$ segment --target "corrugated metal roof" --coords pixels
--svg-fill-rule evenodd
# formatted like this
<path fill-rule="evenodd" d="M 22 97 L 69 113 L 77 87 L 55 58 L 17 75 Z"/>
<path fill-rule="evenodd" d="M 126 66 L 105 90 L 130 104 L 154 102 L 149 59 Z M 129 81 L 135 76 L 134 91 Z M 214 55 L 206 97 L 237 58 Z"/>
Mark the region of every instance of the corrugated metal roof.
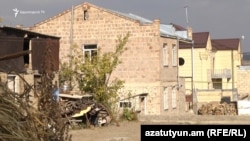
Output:
<path fill-rule="evenodd" d="M 250 66 L 239 66 L 239 69 L 242 70 L 250 70 Z"/>
<path fill-rule="evenodd" d="M 174 37 L 178 38 L 177 37 L 181 38 L 188 39 L 187 35 L 187 31 L 182 31 L 180 30 L 176 31 L 176 27 L 175 26 L 177 25 L 169 24 L 170 25 L 166 24 L 160 24 L 160 30 L 161 36 L 165 36 L 169 37 L 170 36 Z M 139 21 L 142 24 L 152 24 L 153 22 L 153 21 L 137 15 L 130 13 L 128 13 L 128 14 L 112 10 L 109 9 L 109 11 L 132 19 L 135 20 Z M 182 29 L 184 29 L 183 27 Z"/>

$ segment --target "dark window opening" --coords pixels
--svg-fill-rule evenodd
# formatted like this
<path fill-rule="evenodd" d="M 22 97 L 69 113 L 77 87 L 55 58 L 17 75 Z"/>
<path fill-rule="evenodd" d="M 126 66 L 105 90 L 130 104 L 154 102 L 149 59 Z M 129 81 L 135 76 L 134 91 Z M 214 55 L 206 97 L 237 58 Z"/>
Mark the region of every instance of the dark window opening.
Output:
<path fill-rule="evenodd" d="M 30 39 L 24 39 L 23 47 L 23 51 L 25 51 L 29 50 L 29 45 Z M 27 65 L 29 64 L 29 54 L 25 54 L 27 55 L 24 55 L 24 64 Z"/>
<path fill-rule="evenodd" d="M 220 78 L 215 78 L 217 79 L 212 79 L 213 84 L 213 88 L 216 89 L 222 89 L 222 79 Z"/>
<path fill-rule="evenodd" d="M 132 106 L 131 102 L 120 102 L 120 108 L 131 108 Z"/>
<path fill-rule="evenodd" d="M 88 19 L 88 11 L 86 10 L 84 10 L 84 18 L 83 16 L 84 20 L 86 20 Z"/>
<path fill-rule="evenodd" d="M 179 60 L 179 65 L 181 66 L 185 64 L 185 62 L 184 58 L 180 57 Z"/>

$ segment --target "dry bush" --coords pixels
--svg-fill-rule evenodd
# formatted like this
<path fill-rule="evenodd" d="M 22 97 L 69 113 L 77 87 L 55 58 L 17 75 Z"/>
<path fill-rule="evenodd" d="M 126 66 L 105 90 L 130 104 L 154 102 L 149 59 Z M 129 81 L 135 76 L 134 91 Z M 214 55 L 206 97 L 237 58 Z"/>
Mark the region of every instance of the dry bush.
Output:
<path fill-rule="evenodd" d="M 30 99 L 30 95 L 33 90 L 33 86 L 29 85 L 21 75 L 17 74 L 23 80 L 24 84 L 24 91 L 20 94 L 15 93 L 11 91 L 7 87 L 4 82 L 0 82 L 0 141 L 62 141 L 71 140 L 71 136 L 68 133 L 67 119 L 62 118 L 61 113 L 60 106 L 57 101 L 53 100 L 53 81 L 54 75 L 52 70 L 53 66 L 50 60 L 51 57 L 48 49 L 44 56 L 46 58 L 43 64 L 44 70 L 41 75 L 41 89 L 40 94 L 36 94 L 34 90 L 36 97 L 37 105 L 32 105 Z"/>

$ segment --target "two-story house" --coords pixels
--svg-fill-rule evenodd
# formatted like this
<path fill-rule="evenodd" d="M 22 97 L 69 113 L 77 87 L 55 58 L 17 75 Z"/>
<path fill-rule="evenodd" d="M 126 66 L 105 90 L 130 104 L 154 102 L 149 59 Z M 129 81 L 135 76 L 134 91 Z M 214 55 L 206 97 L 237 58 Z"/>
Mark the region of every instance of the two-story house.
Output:
<path fill-rule="evenodd" d="M 81 48 L 83 53 L 91 53 L 95 54 L 98 48 L 100 48 L 104 51 L 113 51 L 116 45 L 116 40 L 118 36 L 125 36 L 129 31 L 130 35 L 129 40 L 126 45 L 127 50 L 120 56 L 122 63 L 116 69 L 112 75 L 113 78 L 118 78 L 125 81 L 125 86 L 119 94 L 121 102 L 129 102 L 126 105 L 133 107 L 142 114 L 160 115 L 172 112 L 175 113 L 183 113 L 185 110 L 185 105 L 183 105 L 185 98 L 184 91 L 181 86 L 184 85 L 178 76 L 178 54 L 179 42 L 192 42 L 187 37 L 187 31 L 177 31 L 173 25 L 162 24 L 159 19 L 152 20 L 152 21 L 130 13 L 123 13 L 99 7 L 89 3 L 83 3 L 39 23 L 30 28 L 33 31 L 61 37 L 60 44 L 60 60 L 67 61 L 67 56 L 71 53 L 72 45 L 76 45 L 77 47 Z M 128 97 L 129 92 L 133 98 L 131 101 L 124 100 Z"/>
<path fill-rule="evenodd" d="M 226 97 L 230 97 L 230 100 L 234 100 L 236 93 L 235 88 L 237 88 L 237 66 L 241 65 L 240 43 L 240 39 L 211 39 L 209 32 L 200 32 L 192 34 L 192 38 L 194 42 L 192 46 L 185 44 L 181 44 L 179 54 L 180 57 L 184 58 L 185 62 L 189 63 L 185 64 L 179 68 L 181 77 L 185 78 L 186 88 L 186 94 L 191 94 L 194 89 L 197 93 L 196 98 L 197 96 L 199 102 L 221 101 L 222 98 Z"/>
<path fill-rule="evenodd" d="M 237 88 L 237 81 L 238 83 L 237 74 L 237 70 L 238 70 L 237 66 L 240 66 L 242 58 L 240 44 L 240 39 L 235 38 L 233 39 L 211 39 L 213 50 L 214 55 L 212 59 L 212 63 L 211 70 L 209 70 L 209 74 L 211 72 L 212 87 L 215 89 L 232 89 Z"/>

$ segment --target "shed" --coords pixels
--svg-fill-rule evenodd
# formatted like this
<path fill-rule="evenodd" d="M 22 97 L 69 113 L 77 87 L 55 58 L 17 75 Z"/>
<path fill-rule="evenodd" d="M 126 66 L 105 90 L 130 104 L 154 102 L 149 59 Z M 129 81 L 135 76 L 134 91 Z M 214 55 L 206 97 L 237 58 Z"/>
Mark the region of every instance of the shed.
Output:
<path fill-rule="evenodd" d="M 59 42 L 60 38 L 58 37 L 42 34 L 23 29 L 5 26 L 0 27 L 0 72 L 4 72 L 9 73 L 9 72 L 24 73 L 28 70 L 37 71 L 40 73 L 42 72 L 42 65 L 43 61 L 49 59 L 52 63 L 52 71 L 58 71 L 59 67 Z M 45 54 L 46 50 L 51 50 L 48 51 L 46 57 Z"/>

